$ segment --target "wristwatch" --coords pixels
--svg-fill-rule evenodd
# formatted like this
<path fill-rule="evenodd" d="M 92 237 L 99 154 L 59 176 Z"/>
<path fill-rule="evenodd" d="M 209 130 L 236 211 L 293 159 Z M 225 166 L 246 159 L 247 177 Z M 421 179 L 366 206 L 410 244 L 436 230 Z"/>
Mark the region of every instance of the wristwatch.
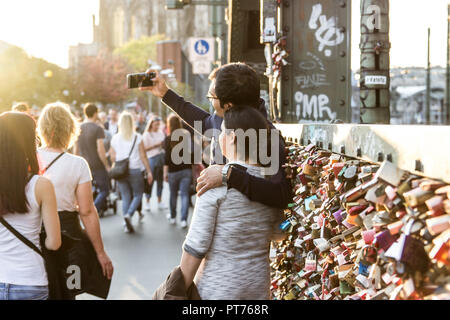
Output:
<path fill-rule="evenodd" d="M 222 170 L 222 183 L 224 186 L 228 186 L 228 172 L 231 166 L 232 167 L 238 169 L 239 169 L 245 172 L 247 171 L 247 167 L 240 165 L 236 163 L 229 163 L 225 165 Z"/>
<path fill-rule="evenodd" d="M 222 170 L 222 185 L 227 186 L 228 175 L 228 171 L 231 165 L 231 163 L 230 165 L 229 163 L 225 165 Z"/>

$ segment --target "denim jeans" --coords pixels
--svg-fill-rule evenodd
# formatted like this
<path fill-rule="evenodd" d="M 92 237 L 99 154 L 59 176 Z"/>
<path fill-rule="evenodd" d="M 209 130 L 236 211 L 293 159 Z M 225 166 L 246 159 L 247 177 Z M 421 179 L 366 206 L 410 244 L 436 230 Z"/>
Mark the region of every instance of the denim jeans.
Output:
<path fill-rule="evenodd" d="M 188 213 L 189 207 L 189 188 L 192 181 L 192 169 L 186 169 L 176 172 L 168 173 L 168 179 L 170 190 L 170 205 L 171 217 L 175 218 L 177 213 L 177 209 L 178 191 L 180 191 L 181 201 L 181 220 L 187 220 Z"/>
<path fill-rule="evenodd" d="M 125 216 L 132 217 L 138 208 L 141 203 L 144 190 L 144 183 L 143 172 L 139 169 L 130 169 L 127 177 L 118 181 L 119 190 L 122 198 L 122 204 L 124 218 Z"/>
<path fill-rule="evenodd" d="M 157 197 L 160 198 L 162 197 L 163 183 L 163 175 L 164 157 L 164 153 L 161 153 L 157 155 L 148 159 L 152 174 L 153 178 L 153 182 L 150 186 L 150 193 L 146 195 L 147 199 L 151 198 L 153 184 L 154 184 L 156 180 L 157 186 Z"/>
<path fill-rule="evenodd" d="M 96 208 L 98 212 L 102 211 L 106 209 L 106 199 L 108 195 L 110 187 L 110 180 L 107 171 L 104 169 L 101 169 L 97 170 L 92 170 L 93 179 L 96 187 L 98 188 L 99 192 L 96 197 L 94 203 Z"/>
<path fill-rule="evenodd" d="M 4 283 L 0 283 L 0 300 L 47 300 L 49 292 L 48 286 L 27 286 L 8 284 Z"/>

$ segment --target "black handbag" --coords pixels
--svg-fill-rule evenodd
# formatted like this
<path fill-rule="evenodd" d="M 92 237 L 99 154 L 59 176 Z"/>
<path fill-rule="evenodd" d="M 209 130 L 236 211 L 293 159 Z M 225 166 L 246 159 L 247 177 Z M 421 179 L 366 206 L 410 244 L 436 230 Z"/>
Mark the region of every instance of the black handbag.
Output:
<path fill-rule="evenodd" d="M 109 292 L 111 281 L 103 275 L 103 271 L 94 248 L 89 238 L 86 233 L 81 227 L 78 212 L 72 212 L 64 211 L 58 213 L 60 221 L 62 235 L 65 236 L 62 247 L 59 251 L 58 262 L 63 267 L 64 273 L 56 275 L 60 280 L 55 281 L 63 283 L 63 287 L 59 287 L 59 292 L 55 292 L 55 299 L 73 299 L 77 294 L 87 293 L 105 299 L 107 298 Z M 73 286 L 73 281 L 72 273 L 76 272 L 74 266 L 79 272 L 81 282 L 79 287 Z M 44 256 L 46 252 L 44 248 Z M 70 244 L 68 239 L 71 239 Z M 70 282 L 72 285 L 69 287 Z"/>
<path fill-rule="evenodd" d="M 124 178 L 128 175 L 129 169 L 129 159 L 131 155 L 135 145 L 137 138 L 137 136 L 135 136 L 133 144 L 128 156 L 126 159 L 119 161 L 115 161 L 109 173 L 110 178 L 115 180 L 119 180 Z"/>
<path fill-rule="evenodd" d="M 61 299 L 69 299 L 71 296 L 64 295 L 60 289 L 65 285 L 62 280 L 63 278 L 59 276 L 67 272 L 60 260 L 59 253 L 60 255 L 61 248 L 56 251 L 47 250 L 47 249 L 41 251 L 38 247 L 25 237 L 8 223 L 3 217 L 0 217 L 0 223 L 26 245 L 41 256 L 43 258 L 48 278 L 49 299 L 55 299 L 56 296 Z M 62 243 L 61 247 L 71 247 L 72 243 L 72 239 L 65 237 L 67 236 L 62 235 Z M 40 240 L 42 248 L 46 248 L 44 242 L 45 238 L 41 232 Z"/>

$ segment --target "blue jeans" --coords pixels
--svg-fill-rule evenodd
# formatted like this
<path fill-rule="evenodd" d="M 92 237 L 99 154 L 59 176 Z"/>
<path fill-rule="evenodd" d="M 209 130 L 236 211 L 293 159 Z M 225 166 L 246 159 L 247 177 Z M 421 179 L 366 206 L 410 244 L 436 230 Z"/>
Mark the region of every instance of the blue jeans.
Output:
<path fill-rule="evenodd" d="M 117 181 L 122 199 L 122 205 L 123 213 L 124 217 L 132 217 L 138 208 L 141 203 L 144 190 L 144 183 L 143 172 L 139 169 L 130 169 L 127 177 L 123 179 Z"/>
<path fill-rule="evenodd" d="M 4 283 L 0 283 L 0 300 L 47 300 L 49 293 L 48 286 L 27 286 L 8 284 Z"/>
<path fill-rule="evenodd" d="M 163 185 L 163 175 L 164 157 L 164 153 L 161 153 L 157 155 L 148 159 L 152 174 L 153 178 L 153 182 L 150 186 L 150 193 L 146 195 L 147 199 L 151 198 L 153 184 L 154 184 L 155 180 L 157 184 L 157 197 L 160 198 L 162 197 Z"/>
<path fill-rule="evenodd" d="M 189 188 L 192 181 L 192 169 L 187 169 L 176 172 L 168 173 L 168 179 L 170 190 L 170 209 L 172 218 L 176 218 L 177 210 L 178 191 L 180 191 L 181 201 L 181 220 L 187 221 L 189 206 Z"/>
<path fill-rule="evenodd" d="M 110 188 L 110 180 L 107 171 L 104 169 L 101 169 L 97 170 L 92 170 L 93 179 L 96 187 L 99 191 L 99 192 L 96 197 L 94 203 L 96 208 L 98 212 L 102 211 L 106 209 L 106 199 L 108 195 Z"/>

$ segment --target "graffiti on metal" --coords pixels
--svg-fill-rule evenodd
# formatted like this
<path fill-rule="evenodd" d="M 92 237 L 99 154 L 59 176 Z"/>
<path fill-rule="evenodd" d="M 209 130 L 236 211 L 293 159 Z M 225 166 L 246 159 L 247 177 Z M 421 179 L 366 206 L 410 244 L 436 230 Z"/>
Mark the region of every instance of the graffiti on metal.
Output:
<path fill-rule="evenodd" d="M 325 56 L 330 57 L 333 51 L 329 48 L 324 51 L 326 46 L 332 48 L 340 44 L 344 41 L 345 34 L 340 31 L 337 27 L 337 17 L 333 16 L 329 18 L 325 15 L 322 14 L 322 4 L 318 3 L 312 7 L 312 11 L 311 16 L 309 22 L 309 28 L 313 30 L 317 30 L 315 33 L 315 38 L 319 43 L 319 51 L 324 52 Z M 320 26 L 319 28 L 318 22 L 320 22 Z"/>
<path fill-rule="evenodd" d="M 329 106 L 330 100 L 328 96 L 324 94 L 308 96 L 308 94 L 305 94 L 298 90 L 295 95 L 295 100 L 297 104 L 297 114 L 301 114 L 299 113 L 302 112 L 302 118 L 313 118 L 318 120 L 323 119 L 326 117 L 333 120 L 336 119 L 336 113 L 332 111 Z"/>
<path fill-rule="evenodd" d="M 290 1 L 290 6 L 282 12 L 284 24 L 290 26 L 291 31 L 287 33 L 288 48 L 291 52 L 290 64 L 284 70 L 284 79 L 282 89 L 282 98 L 285 106 L 283 110 L 283 121 L 294 123 L 328 123 L 338 119 L 347 121 L 349 113 L 349 92 L 348 84 L 350 80 L 350 40 L 348 31 L 350 25 L 349 16 L 351 1 L 344 1 L 347 5 L 341 6 L 342 1 L 328 0 L 306 0 L 302 1 Z"/>

